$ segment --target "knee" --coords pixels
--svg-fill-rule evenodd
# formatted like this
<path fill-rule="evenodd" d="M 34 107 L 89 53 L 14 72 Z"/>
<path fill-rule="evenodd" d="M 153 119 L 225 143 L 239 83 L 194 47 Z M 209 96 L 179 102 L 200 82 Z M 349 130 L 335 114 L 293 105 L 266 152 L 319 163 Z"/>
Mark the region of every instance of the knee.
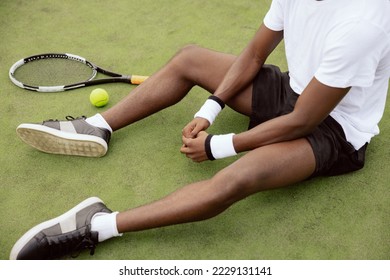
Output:
<path fill-rule="evenodd" d="M 195 44 L 189 44 L 185 46 L 184 46 L 180 49 L 178 51 L 175 56 L 177 56 L 192 57 L 198 50 L 202 49 L 202 48 Z"/>
<path fill-rule="evenodd" d="M 189 69 L 195 65 L 196 61 L 196 57 L 200 56 L 199 55 L 199 51 L 202 49 L 198 46 L 193 44 L 190 44 L 183 47 L 177 51 L 172 60 L 173 64 L 175 65 L 184 67 L 185 69 Z"/>
<path fill-rule="evenodd" d="M 249 193 L 251 182 L 244 176 L 238 176 L 222 170 L 213 177 L 209 182 L 214 194 L 213 198 L 215 203 L 221 205 L 229 206 L 240 200 L 241 200 L 250 195 L 250 191 Z"/>

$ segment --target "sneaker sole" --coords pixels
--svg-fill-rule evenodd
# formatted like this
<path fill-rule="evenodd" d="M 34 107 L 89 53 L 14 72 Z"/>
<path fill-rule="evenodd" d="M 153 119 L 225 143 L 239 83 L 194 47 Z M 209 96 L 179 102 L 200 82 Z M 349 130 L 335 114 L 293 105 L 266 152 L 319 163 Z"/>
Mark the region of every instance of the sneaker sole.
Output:
<path fill-rule="evenodd" d="M 76 214 L 76 213 L 85 208 L 96 203 L 103 203 L 103 201 L 96 197 L 92 197 L 87 199 L 80 203 L 70 210 L 62 215 L 37 225 L 28 231 L 16 242 L 11 251 L 10 256 L 10 260 L 16 260 L 19 253 L 30 240 L 37 234 L 41 231 L 47 228 L 51 227 L 64 221 L 70 218 Z"/>
<path fill-rule="evenodd" d="M 22 124 L 17 127 L 16 131 L 19 137 L 27 144 L 45 153 L 68 155 L 91 157 L 101 157 L 106 154 L 108 147 L 106 142 L 102 138 L 91 135 L 71 133 L 62 131 L 38 124 Z"/>

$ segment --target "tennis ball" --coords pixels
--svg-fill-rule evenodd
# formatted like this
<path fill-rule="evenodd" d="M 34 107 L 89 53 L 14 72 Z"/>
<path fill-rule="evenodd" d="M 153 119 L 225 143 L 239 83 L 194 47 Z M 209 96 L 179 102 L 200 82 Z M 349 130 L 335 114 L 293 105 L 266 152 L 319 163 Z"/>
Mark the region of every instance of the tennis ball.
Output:
<path fill-rule="evenodd" d="M 97 107 L 101 107 L 105 106 L 108 102 L 109 100 L 109 96 L 107 92 L 103 89 L 102 88 L 93 89 L 90 95 L 90 101 L 93 105 Z"/>

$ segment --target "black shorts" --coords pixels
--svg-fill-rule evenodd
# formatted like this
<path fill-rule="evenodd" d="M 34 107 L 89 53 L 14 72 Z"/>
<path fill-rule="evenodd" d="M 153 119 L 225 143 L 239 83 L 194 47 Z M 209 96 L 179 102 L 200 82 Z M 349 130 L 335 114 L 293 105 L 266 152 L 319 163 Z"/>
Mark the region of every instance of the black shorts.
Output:
<path fill-rule="evenodd" d="M 346 139 L 343 128 L 329 115 L 312 133 L 306 136 L 313 150 L 316 161 L 316 167 L 315 171 L 311 177 L 322 176 L 330 176 L 343 174 L 364 168 L 365 154 L 367 144 L 357 151 Z M 255 78 L 253 83 L 252 104 L 252 113 L 250 120 L 249 129 L 250 129 L 270 119 L 292 112 L 299 95 L 292 90 L 289 83 L 289 77 L 288 72 L 282 73 L 278 67 L 270 65 L 264 65 Z"/>

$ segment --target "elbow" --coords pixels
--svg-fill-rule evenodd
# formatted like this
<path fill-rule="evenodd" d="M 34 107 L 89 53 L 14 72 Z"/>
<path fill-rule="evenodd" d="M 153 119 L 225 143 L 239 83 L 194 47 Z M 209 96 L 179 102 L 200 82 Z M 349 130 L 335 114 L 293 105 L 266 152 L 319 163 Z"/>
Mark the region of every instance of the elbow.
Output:
<path fill-rule="evenodd" d="M 292 124 L 294 132 L 293 131 L 294 138 L 298 138 L 306 136 L 314 131 L 314 129 L 318 126 L 319 122 L 308 115 L 300 113 L 298 113 L 294 111 L 290 114 L 292 118 Z"/>

